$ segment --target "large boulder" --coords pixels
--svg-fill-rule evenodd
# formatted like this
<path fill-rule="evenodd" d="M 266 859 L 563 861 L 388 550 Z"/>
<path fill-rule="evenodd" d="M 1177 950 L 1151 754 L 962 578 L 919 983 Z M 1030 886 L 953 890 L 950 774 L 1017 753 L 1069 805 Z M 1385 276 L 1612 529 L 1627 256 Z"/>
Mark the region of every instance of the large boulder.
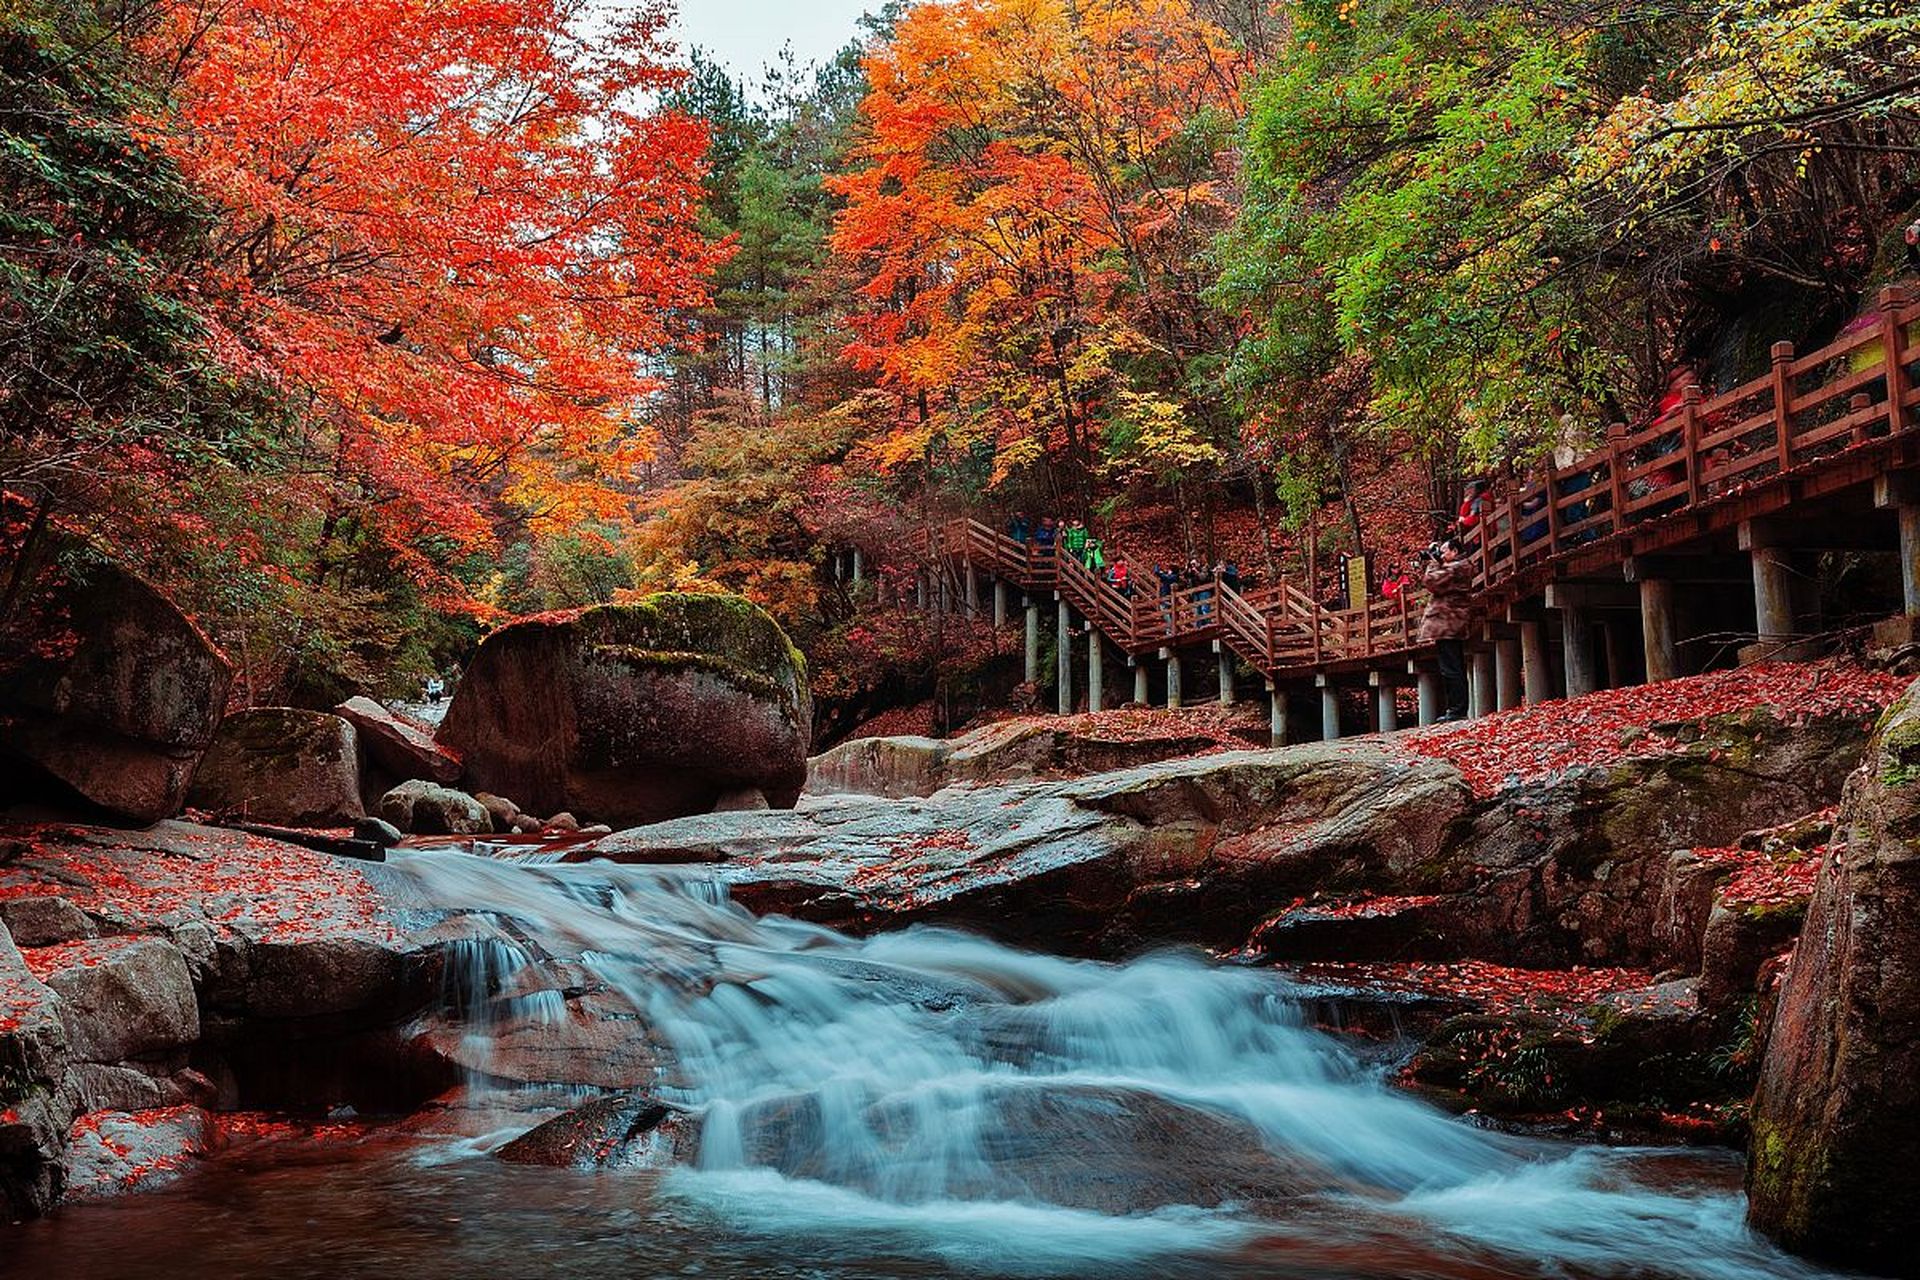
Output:
<path fill-rule="evenodd" d="M 1920 1085 L 1920 691 L 1917 684 L 1888 715 L 1853 779 L 1780 997 L 1753 1111 L 1749 1188 L 1753 1223 L 1796 1250 L 1878 1273 L 1920 1277 L 1920 1240 L 1912 1230 L 1920 1212 Z"/>
<path fill-rule="evenodd" d="M 22 593 L 11 617 L 0 618 L 0 792 L 26 799 L 77 798 L 138 822 L 156 821 L 180 810 L 199 756 L 213 739 L 233 676 L 229 662 L 168 598 L 122 569 L 97 563 L 82 570 L 47 571 Z"/>
<path fill-rule="evenodd" d="M 354 725 L 369 761 L 393 783 L 418 779 L 449 785 L 459 780 L 462 765 L 458 757 L 435 741 L 429 729 L 396 713 L 369 698 L 355 697 L 334 708 L 334 714 Z"/>
<path fill-rule="evenodd" d="M 364 815 L 360 792 L 360 753 L 355 727 L 337 715 L 290 708 L 255 708 L 227 716 L 198 768 L 187 800 L 197 808 L 272 824 L 325 827 L 350 826 Z"/>
<path fill-rule="evenodd" d="M 812 709 L 803 659 L 770 615 L 744 600 L 726 596 L 665 594 L 637 602 L 522 620 L 487 637 L 460 684 L 438 738 L 462 756 L 469 786 L 511 798 L 531 813 L 569 811 L 590 820 L 641 824 L 709 810 L 723 794 L 758 787 L 775 807 L 792 807 L 805 781 Z"/>

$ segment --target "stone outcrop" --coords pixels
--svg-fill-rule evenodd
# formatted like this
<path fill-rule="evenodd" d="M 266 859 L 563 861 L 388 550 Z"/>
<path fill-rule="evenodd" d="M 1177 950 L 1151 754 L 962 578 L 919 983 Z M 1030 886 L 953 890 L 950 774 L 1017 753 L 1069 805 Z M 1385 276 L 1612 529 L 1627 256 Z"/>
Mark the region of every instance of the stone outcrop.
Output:
<path fill-rule="evenodd" d="M 1403 752 L 1390 740 L 1364 740 L 1179 760 L 1078 779 L 995 788 L 953 787 L 926 798 L 816 797 L 790 815 L 711 814 L 625 831 L 573 853 L 575 860 L 717 862 L 743 903 L 863 931 L 928 920 L 957 924 L 1034 945 L 1119 956 L 1151 941 L 1186 940 L 1275 959 L 1473 957 L 1520 965 L 1652 965 L 1662 960 L 1675 915 L 1690 911 L 1693 973 L 1715 881 L 1690 881 L 1673 851 L 1723 843 L 1833 803 L 1863 747 L 1868 726 L 1857 713 L 1787 720 L 1759 711 L 1675 728 L 1685 746 L 1576 769 L 1477 798 L 1453 764 Z M 1395 900 L 1376 909 L 1323 911 L 1376 899 Z"/>
<path fill-rule="evenodd" d="M 1754 1106 L 1749 1183 L 1753 1222 L 1792 1248 L 1881 1274 L 1920 1276 L 1920 1247 L 1912 1227 L 1920 1215 L 1920 1185 L 1911 1174 L 1920 1161 L 1920 685 L 1887 716 L 1849 790 L 1836 827 L 1834 850 L 1823 868 L 1781 992 Z"/>
<path fill-rule="evenodd" d="M 952 739 L 913 737 L 864 738 L 844 743 L 810 761 L 808 791 L 813 794 L 863 794 L 898 798 L 927 796 L 954 784 L 997 784 L 1100 773 L 1202 754 L 1220 746 L 1215 734 L 1184 726 L 1179 715 L 1144 713 L 1135 718 L 1144 723 L 1121 732 L 1102 723 L 1115 717 L 1081 717 L 1065 720 L 1022 719 L 987 726 Z"/>
<path fill-rule="evenodd" d="M 0 898 L 6 917 L 42 926 L 25 951 L 0 926 L 0 1215 L 19 1218 L 47 1210 L 65 1193 L 105 1193 L 174 1167 L 205 1147 L 210 1135 L 200 1108 L 255 1106 L 413 1105 L 447 1086 L 456 1070 L 441 1058 L 409 1059 L 404 1025 L 434 1001 L 439 989 L 439 955 L 393 928 L 376 881 L 385 871 L 235 832 L 164 821 L 138 835 L 89 825 L 43 824 L 9 830 L 12 855 L 0 863 Z"/>
<path fill-rule="evenodd" d="M 348 827 L 365 815 L 360 790 L 361 756 L 355 726 L 337 715 L 290 708 L 256 708 L 237 712 L 225 718 L 197 769 L 187 801 L 195 807 L 226 817 L 287 826 Z"/>
<path fill-rule="evenodd" d="M 179 812 L 199 758 L 214 738 L 233 675 L 228 661 L 178 608 L 153 588 L 119 568 L 96 564 L 77 571 L 43 573 L 0 627 L 0 796 L 55 802 L 71 796 L 136 822 L 151 822 Z"/>
<path fill-rule="evenodd" d="M 353 724 L 369 766 L 388 786 L 417 779 L 448 785 L 458 782 L 462 764 L 457 756 L 435 741 L 431 731 L 366 697 L 355 697 L 334 708 L 333 714 Z"/>
<path fill-rule="evenodd" d="M 753 786 L 777 807 L 791 807 L 805 782 L 812 707 L 803 660 L 769 614 L 735 597 L 668 594 L 633 603 L 528 619 L 504 627 L 485 640 L 457 690 L 438 739 L 463 757 L 467 785 L 512 799 L 530 813 L 572 812 L 591 822 L 641 823 L 708 811 L 722 795 Z"/>

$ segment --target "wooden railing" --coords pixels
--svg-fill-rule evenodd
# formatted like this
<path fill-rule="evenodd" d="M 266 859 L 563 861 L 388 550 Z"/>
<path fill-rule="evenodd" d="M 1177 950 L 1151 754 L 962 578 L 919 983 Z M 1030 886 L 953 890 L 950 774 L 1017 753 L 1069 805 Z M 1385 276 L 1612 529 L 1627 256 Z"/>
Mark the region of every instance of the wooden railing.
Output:
<path fill-rule="evenodd" d="M 1673 411 L 1637 429 L 1610 427 L 1604 445 L 1569 464 L 1492 490 L 1470 546 L 1478 590 L 1487 593 L 1576 557 L 1619 548 L 1627 535 L 1676 517 L 1695 515 L 1914 431 L 1920 424 L 1920 303 L 1891 288 L 1881 293 L 1876 323 L 1801 356 L 1787 343 L 1775 344 L 1768 374 L 1708 399 L 1691 386 Z M 1415 652 L 1425 598 L 1413 591 L 1343 610 L 1326 609 L 1291 582 L 1241 594 L 1218 581 L 1162 596 L 1158 582 L 1137 572 L 1125 593 L 1060 549 L 1016 540 L 973 521 L 957 519 L 934 534 L 934 554 L 1036 591 L 1056 590 L 1114 644 L 1130 654 L 1217 640 L 1267 675 Z M 1781 506 L 1791 496 L 1778 485 Z"/>

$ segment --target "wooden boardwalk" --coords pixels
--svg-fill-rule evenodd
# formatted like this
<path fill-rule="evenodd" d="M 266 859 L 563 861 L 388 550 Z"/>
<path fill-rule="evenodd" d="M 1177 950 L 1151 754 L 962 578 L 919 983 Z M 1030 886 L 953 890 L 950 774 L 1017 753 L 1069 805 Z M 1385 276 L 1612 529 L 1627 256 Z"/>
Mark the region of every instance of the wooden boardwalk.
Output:
<path fill-rule="evenodd" d="M 1495 484 L 1471 552 L 1478 576 L 1477 611 L 1490 646 L 1494 628 L 1525 625 L 1536 606 L 1577 612 L 1582 606 L 1576 584 L 1658 584 L 1648 566 L 1665 557 L 1736 548 L 1753 556 L 1756 636 L 1786 638 L 1793 633 L 1786 582 L 1768 530 L 1800 518 L 1830 519 L 1841 508 L 1897 508 L 1910 613 L 1919 608 L 1920 494 L 1909 495 L 1895 482 L 1920 461 L 1920 303 L 1891 288 L 1881 294 L 1877 324 L 1804 355 L 1777 343 L 1767 375 L 1708 399 L 1691 386 L 1677 410 L 1637 430 L 1614 426 L 1604 446 L 1564 467 Z M 1163 597 L 1141 561 L 1111 547 L 1112 558 L 1129 558 L 1135 589 L 1124 593 L 1072 559 L 963 519 L 938 530 L 933 551 L 974 593 L 977 574 L 1017 587 L 1031 602 L 1052 594 L 1130 661 L 1204 647 L 1236 656 L 1273 686 L 1333 683 L 1359 672 L 1385 688 L 1427 658 L 1416 639 L 1425 600 L 1417 592 L 1344 610 L 1325 609 L 1292 583 L 1240 594 L 1217 582 Z M 1501 704 L 1545 692 L 1544 671 L 1520 675 L 1518 665 L 1545 666 L 1518 635 L 1512 663 L 1500 665 Z M 1674 643 L 1658 618 L 1644 624 L 1649 678 L 1678 674 L 1656 649 Z M 1584 675 L 1577 636 L 1568 641 L 1567 692 L 1581 692 Z"/>

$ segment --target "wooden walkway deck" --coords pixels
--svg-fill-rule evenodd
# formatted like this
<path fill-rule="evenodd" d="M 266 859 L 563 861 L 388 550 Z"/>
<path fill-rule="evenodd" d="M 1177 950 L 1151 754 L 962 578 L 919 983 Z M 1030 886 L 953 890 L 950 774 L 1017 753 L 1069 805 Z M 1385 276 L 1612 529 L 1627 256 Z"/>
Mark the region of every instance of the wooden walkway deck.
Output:
<path fill-rule="evenodd" d="M 1774 517 L 1920 462 L 1920 346 L 1914 339 L 1920 304 L 1897 290 L 1885 290 L 1877 325 L 1803 355 L 1777 343 L 1768 374 L 1710 399 L 1689 387 L 1678 410 L 1636 431 L 1614 426 L 1603 447 L 1563 467 L 1495 486 L 1474 547 L 1480 613 L 1492 621 L 1553 583 L 1604 578 L 1620 584 L 1627 563 Z M 1006 581 L 1031 596 L 1054 592 L 1117 649 L 1130 656 L 1219 644 L 1275 684 L 1402 665 L 1423 657 L 1416 635 L 1425 601 L 1418 593 L 1344 610 L 1325 609 L 1290 582 L 1242 595 L 1217 582 L 1165 598 L 1124 548 L 1109 548 L 1112 558 L 1128 558 L 1139 582 L 1125 594 L 1067 556 L 1014 540 L 973 520 L 949 523 L 935 535 L 934 554 L 958 570 Z"/>

